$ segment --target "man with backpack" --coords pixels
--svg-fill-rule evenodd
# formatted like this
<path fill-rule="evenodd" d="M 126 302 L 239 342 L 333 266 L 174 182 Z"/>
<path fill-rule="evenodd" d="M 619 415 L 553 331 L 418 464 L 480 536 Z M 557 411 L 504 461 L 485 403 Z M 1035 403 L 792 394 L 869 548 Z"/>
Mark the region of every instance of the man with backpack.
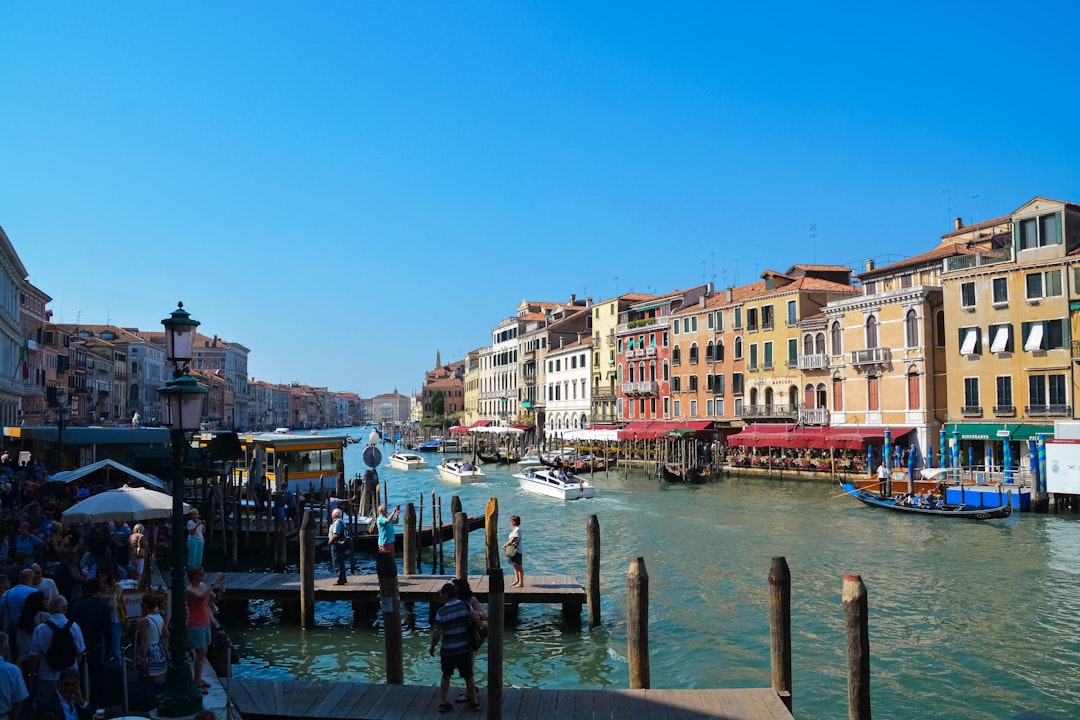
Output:
<path fill-rule="evenodd" d="M 42 707 L 52 699 L 57 689 L 57 684 L 61 671 L 70 668 L 78 668 L 79 661 L 85 653 L 86 648 L 81 630 L 77 624 L 67 618 L 67 599 L 58 594 L 49 604 L 50 617 L 36 627 L 32 636 L 30 654 L 30 676 L 32 681 L 36 680 L 35 707 Z"/>

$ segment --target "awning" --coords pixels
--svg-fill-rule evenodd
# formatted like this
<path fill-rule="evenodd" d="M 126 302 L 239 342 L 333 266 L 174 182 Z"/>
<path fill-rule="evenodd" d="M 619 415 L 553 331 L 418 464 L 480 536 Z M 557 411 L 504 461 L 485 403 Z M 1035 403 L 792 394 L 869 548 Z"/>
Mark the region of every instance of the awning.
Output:
<path fill-rule="evenodd" d="M 660 438 L 669 433 L 674 432 L 681 434 L 708 430 L 712 425 L 712 421 L 692 420 L 685 421 L 638 421 L 632 422 L 617 432 L 620 440 L 648 440 Z"/>
<path fill-rule="evenodd" d="M 533 425 L 523 424 L 511 424 L 510 427 L 518 430 L 527 431 L 533 429 Z"/>
<path fill-rule="evenodd" d="M 1047 425 L 1035 425 L 1021 424 L 1016 427 L 1012 434 L 1010 439 L 1020 441 L 1026 441 L 1035 438 L 1039 433 L 1050 437 L 1054 437 L 1055 431 L 1053 426 Z"/>
<path fill-rule="evenodd" d="M 856 450 L 861 449 L 868 445 L 884 443 L 885 427 L 847 427 L 841 426 L 828 428 L 825 434 L 826 447 L 838 449 L 849 449 Z M 889 427 L 890 441 L 894 442 L 912 432 L 912 428 L 905 428 Z"/>
<path fill-rule="evenodd" d="M 1010 423 L 955 423 L 946 425 L 946 439 L 954 438 L 954 429 L 958 430 L 959 440 L 988 440 L 1001 442 L 1006 439 L 1017 441 L 1026 441 L 1034 438 L 1039 434 L 1054 436 L 1054 429 L 1053 425 L 1045 425 Z"/>
<path fill-rule="evenodd" d="M 110 459 L 105 459 L 72 471 L 59 472 L 47 478 L 47 482 L 61 482 L 66 484 L 104 470 L 107 479 L 112 469 L 121 473 L 158 489 L 165 489 L 165 484 L 155 476 L 139 472 Z"/>
<path fill-rule="evenodd" d="M 458 434 L 467 432 L 468 428 L 464 426 L 454 426 L 449 428 L 449 432 L 453 434 Z"/>
<path fill-rule="evenodd" d="M 726 443 L 730 446 L 761 447 L 786 447 L 780 443 L 786 442 L 786 434 L 793 430 L 794 424 L 765 424 L 759 423 L 747 426 L 739 432 L 728 436 Z"/>
<path fill-rule="evenodd" d="M 816 427 L 802 428 L 798 428 L 784 435 L 779 446 L 781 447 L 797 449 L 820 449 L 828 447 L 825 438 L 825 429 Z"/>

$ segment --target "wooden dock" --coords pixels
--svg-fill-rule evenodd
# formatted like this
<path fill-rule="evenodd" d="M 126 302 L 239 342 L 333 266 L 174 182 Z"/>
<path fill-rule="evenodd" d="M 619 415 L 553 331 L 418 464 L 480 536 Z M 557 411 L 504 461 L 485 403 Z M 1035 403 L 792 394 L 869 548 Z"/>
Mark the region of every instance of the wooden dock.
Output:
<path fill-rule="evenodd" d="M 505 603 L 510 604 L 535 603 L 580 607 L 587 602 L 586 591 L 572 575 L 526 575 L 524 588 L 505 587 Z M 301 589 L 300 575 L 296 573 L 225 573 L 226 599 L 263 600 L 298 600 Z M 380 593 L 379 580 L 376 574 L 349 575 L 347 585 L 336 585 L 336 576 L 316 577 L 314 583 L 315 600 L 378 602 Z M 402 602 L 438 602 L 440 587 L 453 579 L 453 575 L 397 575 L 398 593 Z M 482 602 L 488 602 L 489 580 L 488 575 L 469 575 L 468 580 L 477 598 Z"/>
<path fill-rule="evenodd" d="M 507 720 L 557 717 L 561 720 L 626 720 L 630 718 L 661 718 L 665 720 L 788 720 L 793 717 L 775 691 L 769 688 L 687 690 L 663 690 L 653 689 L 571 690 L 504 688 L 502 695 L 501 717 Z M 439 715 L 438 710 L 438 689 L 434 686 L 396 685 L 319 681 L 276 681 L 244 678 L 231 680 L 228 687 L 232 702 L 244 720 L 255 720 L 302 717 L 311 720 L 400 720 L 419 717 L 484 718 L 488 715 L 486 688 L 481 688 L 481 710 L 472 712 L 465 703 L 455 703 L 452 711 Z M 457 678 L 457 687 L 451 687 L 451 702 L 461 691 L 461 681 Z"/>

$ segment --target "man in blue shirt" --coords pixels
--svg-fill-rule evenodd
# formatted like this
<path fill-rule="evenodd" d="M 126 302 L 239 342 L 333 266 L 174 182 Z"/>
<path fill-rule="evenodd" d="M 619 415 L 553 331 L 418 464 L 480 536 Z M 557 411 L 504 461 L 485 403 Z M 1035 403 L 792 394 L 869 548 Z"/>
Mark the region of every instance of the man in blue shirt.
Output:
<path fill-rule="evenodd" d="M 335 584 L 340 585 L 347 584 L 346 573 L 346 562 L 347 530 L 343 518 L 343 514 L 341 508 L 335 508 L 331 514 L 332 521 L 328 530 L 328 542 L 331 552 L 332 565 L 338 570 L 338 579 Z"/>
<path fill-rule="evenodd" d="M 386 552 L 395 553 L 395 531 L 394 524 L 400 515 L 400 507 L 395 508 L 392 514 L 388 516 L 386 505 L 380 505 L 378 509 L 378 515 L 376 519 L 378 535 L 378 548 L 379 552 Z"/>
<path fill-rule="evenodd" d="M 480 711 L 479 699 L 473 676 L 473 653 L 469 643 L 468 632 L 468 620 L 470 609 L 467 604 L 458 598 L 457 590 L 453 583 L 447 583 L 440 589 L 440 596 L 443 604 L 436 613 L 434 628 L 429 654 L 434 656 L 436 645 L 441 641 L 440 656 L 441 672 L 439 713 L 453 710 L 453 705 L 447 701 L 451 677 L 456 669 L 467 684 L 465 697 L 471 711 Z"/>
<path fill-rule="evenodd" d="M 34 575 L 31 568 L 27 567 L 21 570 L 18 576 L 19 583 L 8 590 L 0 597 L 0 614 L 3 618 L 3 628 L 11 639 L 16 637 L 17 625 L 24 605 L 28 596 L 37 591 L 33 584 Z M 18 644 L 11 644 L 12 660 L 18 660 Z"/>

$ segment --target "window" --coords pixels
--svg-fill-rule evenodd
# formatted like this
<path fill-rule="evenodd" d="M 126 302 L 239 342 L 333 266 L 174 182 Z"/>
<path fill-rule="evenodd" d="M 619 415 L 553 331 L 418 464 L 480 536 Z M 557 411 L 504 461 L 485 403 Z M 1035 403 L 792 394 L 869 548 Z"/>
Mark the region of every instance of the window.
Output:
<path fill-rule="evenodd" d="M 721 332 L 724 330 L 723 313 L 722 311 L 716 311 L 715 315 L 716 317 L 715 324 L 715 328 L 717 332 Z"/>
<path fill-rule="evenodd" d="M 680 325 L 678 319 L 676 318 L 672 325 L 674 335 L 680 335 Z"/>
<path fill-rule="evenodd" d="M 697 416 L 697 400 L 693 399 L 690 401 L 689 416 L 692 418 Z"/>
<path fill-rule="evenodd" d="M 734 316 L 733 329 L 738 330 L 742 328 L 742 308 L 736 307 L 734 310 Z"/>
<path fill-rule="evenodd" d="M 878 325 L 877 320 L 874 316 L 870 316 L 866 321 L 865 331 L 866 335 L 866 348 L 871 349 L 878 347 Z"/>
<path fill-rule="evenodd" d="M 1019 221 L 1019 249 L 1024 250 L 1051 245 L 1061 244 L 1061 225 L 1059 213 L 1054 213 L 1035 218 L 1030 218 Z"/>
<path fill-rule="evenodd" d="M 721 399 L 717 399 L 715 402 L 715 417 L 724 417 L 724 401 Z"/>
<path fill-rule="evenodd" d="M 1012 380 L 1011 376 L 998 376 L 995 383 L 996 387 L 996 405 L 998 408 L 1013 407 Z"/>
<path fill-rule="evenodd" d="M 723 395 L 725 392 L 725 377 L 723 374 L 714 376 L 713 389 L 714 394 L 719 395 Z"/>
<path fill-rule="evenodd" d="M 1055 319 L 1046 321 L 1022 323 L 1022 333 L 1024 340 L 1024 350 L 1030 352 L 1038 350 L 1061 349 L 1067 346 L 1069 339 L 1067 320 L 1063 319 Z"/>
<path fill-rule="evenodd" d="M 920 387 L 920 381 L 919 376 L 916 370 L 913 368 L 908 371 L 907 378 L 908 410 L 916 410 L 920 409 L 921 400 Z"/>
<path fill-rule="evenodd" d="M 768 305 L 761 308 L 762 330 L 770 330 L 774 327 L 773 307 L 772 305 Z"/>
<path fill-rule="evenodd" d="M 876 294 L 876 281 L 869 281 L 864 284 L 864 294 L 869 296 Z"/>
<path fill-rule="evenodd" d="M 788 352 L 787 363 L 792 366 L 797 365 L 798 347 L 798 341 L 795 337 L 788 340 Z"/>
<path fill-rule="evenodd" d="M 734 343 L 734 360 L 742 360 L 743 354 L 743 342 L 741 337 L 736 337 Z"/>
<path fill-rule="evenodd" d="M 714 313 L 708 313 L 706 317 L 707 317 L 707 330 L 714 330 L 715 328 Z"/>
<path fill-rule="evenodd" d="M 675 375 L 671 380 L 671 388 L 672 392 L 681 392 L 681 376 Z"/>
<path fill-rule="evenodd" d="M 773 366 L 773 342 L 769 341 L 764 343 L 763 344 L 763 369 L 771 369 Z"/>
<path fill-rule="evenodd" d="M 697 343 L 692 343 L 689 350 L 689 357 L 688 359 L 690 364 L 698 364 L 699 349 Z"/>
<path fill-rule="evenodd" d="M 749 362 L 748 369 L 753 370 L 757 370 L 758 366 L 758 345 L 752 342 L 749 346 Z"/>
<path fill-rule="evenodd" d="M 1047 297 L 1062 296 L 1061 269 L 1056 269 L 1040 273 L 1033 273 L 1025 275 L 1026 296 L 1028 300 L 1035 300 Z"/>
<path fill-rule="evenodd" d="M 833 403 L 832 409 L 836 412 L 843 412 L 843 380 L 839 376 L 832 378 L 832 389 Z"/>
<path fill-rule="evenodd" d="M 880 379 L 876 376 L 867 376 L 867 409 L 872 412 L 880 410 Z"/>
<path fill-rule="evenodd" d="M 979 331 L 977 327 L 967 327 L 959 329 L 960 343 L 960 354 L 964 356 L 981 354 L 981 346 L 980 342 Z"/>
<path fill-rule="evenodd" d="M 1008 280 L 1004 277 L 992 278 L 992 301 L 994 305 L 1006 304 L 1008 301 Z"/>
<path fill-rule="evenodd" d="M 797 304 L 795 300 L 787 301 L 787 326 L 793 326 L 797 324 Z"/>
<path fill-rule="evenodd" d="M 663 381 L 668 382 L 670 379 L 670 371 L 669 366 L 667 361 L 664 361 L 662 369 L 662 373 Z"/>
<path fill-rule="evenodd" d="M 1049 374 L 1045 375 L 1035 375 L 1029 376 L 1029 401 L 1030 405 L 1040 408 L 1051 406 L 1061 407 L 1067 405 L 1066 384 L 1066 376 L 1062 374 Z"/>
<path fill-rule="evenodd" d="M 909 273 L 900 276 L 900 287 L 903 289 L 907 289 L 913 287 L 913 274 Z"/>
<path fill-rule="evenodd" d="M 674 408 L 674 417 L 680 417 L 680 400 L 675 399 L 673 404 Z"/>
<path fill-rule="evenodd" d="M 722 340 L 717 342 L 714 348 L 714 357 L 716 362 L 724 362 L 724 345 Z"/>
<path fill-rule="evenodd" d="M 698 325 L 697 316 L 693 316 L 690 318 L 691 326 L 691 332 L 698 332 Z"/>
<path fill-rule="evenodd" d="M 990 352 L 994 354 L 1013 351 L 1013 344 L 1011 330 L 1011 324 L 990 325 L 988 335 L 991 342 Z"/>
<path fill-rule="evenodd" d="M 706 416 L 711 418 L 714 414 L 714 401 L 710 399 L 706 401 Z"/>
<path fill-rule="evenodd" d="M 690 319 L 691 318 L 687 317 L 682 319 L 683 325 L 683 333 L 690 333 Z"/>
<path fill-rule="evenodd" d="M 688 379 L 689 381 L 689 390 L 692 392 L 697 392 L 698 388 L 699 379 L 697 375 L 690 375 Z"/>
<path fill-rule="evenodd" d="M 965 309 L 974 309 L 976 304 L 975 283 L 973 282 L 965 282 L 961 284 L 961 307 Z"/>
<path fill-rule="evenodd" d="M 681 351 L 680 346 L 677 345 L 672 348 L 671 360 L 673 365 L 681 365 Z"/>
<path fill-rule="evenodd" d="M 746 328 L 748 332 L 756 332 L 758 329 L 758 310 L 755 308 L 748 308 L 746 312 L 746 322 L 747 326 Z"/>
<path fill-rule="evenodd" d="M 838 356 L 843 354 L 842 337 L 842 331 L 840 323 L 838 321 L 834 321 L 831 327 L 830 333 L 831 337 L 832 355 Z"/>
<path fill-rule="evenodd" d="M 910 309 L 905 316 L 905 334 L 906 344 L 908 348 L 915 348 L 919 346 L 919 331 L 918 314 L 914 309 Z"/>
<path fill-rule="evenodd" d="M 734 395 L 742 395 L 744 390 L 743 373 L 733 373 L 732 378 L 733 376 L 732 391 Z"/>
<path fill-rule="evenodd" d="M 944 348 L 946 344 L 944 311 L 938 311 L 935 315 L 935 341 L 937 347 Z"/>
<path fill-rule="evenodd" d="M 980 406 L 979 393 L 979 378 L 975 377 L 964 378 L 964 406 L 968 408 L 976 408 Z"/>

